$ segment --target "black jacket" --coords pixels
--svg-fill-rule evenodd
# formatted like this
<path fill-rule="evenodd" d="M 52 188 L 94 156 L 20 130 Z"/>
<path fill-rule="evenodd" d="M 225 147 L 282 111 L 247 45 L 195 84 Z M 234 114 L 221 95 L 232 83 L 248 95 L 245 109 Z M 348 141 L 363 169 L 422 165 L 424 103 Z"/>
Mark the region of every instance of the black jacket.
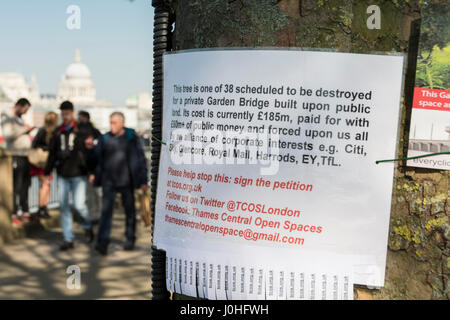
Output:
<path fill-rule="evenodd" d="M 125 134 L 127 138 L 127 160 L 132 184 L 135 189 L 140 188 L 142 184 L 148 185 L 148 174 L 147 163 L 140 139 L 133 129 L 125 128 Z M 96 161 L 95 177 L 94 186 L 101 186 L 103 181 L 102 176 L 104 172 L 103 168 L 104 146 L 112 132 L 108 132 L 98 138 L 98 142 L 93 152 L 90 152 L 90 158 L 95 157 Z"/>
<path fill-rule="evenodd" d="M 87 130 L 89 134 L 93 136 L 94 139 L 98 139 L 99 136 L 101 136 L 101 132 L 96 128 L 95 127 L 91 122 L 86 123 L 88 124 L 79 124 L 79 126 L 83 127 L 83 130 Z"/>
<path fill-rule="evenodd" d="M 45 128 L 40 128 L 34 138 L 32 143 L 32 147 L 33 149 L 38 148 L 40 148 L 46 151 L 48 151 L 49 147 L 49 144 L 47 144 L 46 139 L 46 132 Z"/>
<path fill-rule="evenodd" d="M 78 124 L 74 121 L 67 131 L 64 125 L 59 126 L 53 133 L 49 146 L 49 156 L 44 171 L 44 175 L 49 175 L 55 166 L 59 175 L 67 178 L 71 177 L 84 176 L 93 173 L 94 167 L 88 164 L 87 157 L 87 151 L 84 142 L 88 136 L 93 136 L 95 134 L 90 126 Z"/>

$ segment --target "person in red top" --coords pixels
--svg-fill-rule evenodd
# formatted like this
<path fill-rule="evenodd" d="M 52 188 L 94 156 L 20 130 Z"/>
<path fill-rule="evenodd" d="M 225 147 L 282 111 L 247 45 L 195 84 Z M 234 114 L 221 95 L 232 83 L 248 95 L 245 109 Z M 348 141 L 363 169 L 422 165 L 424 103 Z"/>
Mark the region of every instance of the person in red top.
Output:
<path fill-rule="evenodd" d="M 40 148 L 44 150 L 44 151 L 48 151 L 51 137 L 58 124 L 58 115 L 54 112 L 49 112 L 45 115 L 44 122 L 44 126 L 40 128 L 38 132 L 34 138 L 32 144 L 32 149 Z M 49 201 L 50 195 L 50 179 L 48 180 L 44 178 L 44 168 L 38 168 L 30 163 L 30 176 L 37 176 L 39 180 L 40 184 L 39 199 L 39 209 L 35 216 L 39 218 L 49 218 L 47 206 Z"/>

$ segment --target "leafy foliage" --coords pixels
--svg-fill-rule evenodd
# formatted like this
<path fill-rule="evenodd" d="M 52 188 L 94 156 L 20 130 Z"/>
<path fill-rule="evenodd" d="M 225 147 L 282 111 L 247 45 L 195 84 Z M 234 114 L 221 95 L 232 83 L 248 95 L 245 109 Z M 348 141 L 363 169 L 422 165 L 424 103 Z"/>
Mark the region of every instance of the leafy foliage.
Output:
<path fill-rule="evenodd" d="M 421 25 L 420 52 L 431 52 L 435 46 L 442 49 L 447 45 L 450 38 L 450 27 L 449 23 L 450 19 L 450 5 L 431 4 L 423 5 L 422 11 L 423 15 Z"/>
<path fill-rule="evenodd" d="M 423 54 L 431 57 L 428 59 L 418 59 L 417 63 L 416 80 L 416 87 L 425 87 L 437 89 L 443 89 L 450 90 L 450 45 L 441 50 L 437 46 L 433 48 L 433 52 L 431 55 L 426 52 Z"/>
<path fill-rule="evenodd" d="M 444 89 L 448 90 L 450 86 L 450 6 L 446 5 L 432 4 L 426 4 L 423 8 L 419 53 L 417 62 L 416 81 L 416 86 L 438 89 Z"/>

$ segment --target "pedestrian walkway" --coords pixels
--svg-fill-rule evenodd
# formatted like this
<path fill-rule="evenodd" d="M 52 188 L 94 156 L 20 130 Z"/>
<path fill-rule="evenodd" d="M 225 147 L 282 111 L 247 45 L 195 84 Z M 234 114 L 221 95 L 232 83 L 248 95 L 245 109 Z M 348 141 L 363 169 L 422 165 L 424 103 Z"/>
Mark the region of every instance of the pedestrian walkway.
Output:
<path fill-rule="evenodd" d="M 137 241 L 134 251 L 123 251 L 125 215 L 116 210 L 111 235 L 111 243 L 109 247 L 109 254 L 105 257 L 98 254 L 93 248 L 94 244 L 88 246 L 83 238 L 83 230 L 78 224 L 74 224 L 76 236 L 75 249 L 62 253 L 58 248 L 62 238 L 60 227 L 47 230 L 42 230 L 25 239 L 21 239 L 0 248 L 0 299 L 150 299 L 150 264 L 151 260 L 150 253 L 151 240 L 150 229 L 145 227 L 142 222 L 138 219 L 136 230 Z M 67 288 L 67 280 L 70 275 L 65 272 L 70 265 L 77 265 L 81 271 L 81 289 L 71 289 Z"/>

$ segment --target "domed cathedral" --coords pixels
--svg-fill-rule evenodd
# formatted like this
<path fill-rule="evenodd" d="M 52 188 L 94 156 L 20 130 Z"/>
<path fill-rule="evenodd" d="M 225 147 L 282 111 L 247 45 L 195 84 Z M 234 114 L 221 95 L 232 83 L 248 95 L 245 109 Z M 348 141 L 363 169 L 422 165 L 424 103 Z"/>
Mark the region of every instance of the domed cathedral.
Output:
<path fill-rule="evenodd" d="M 96 90 L 93 82 L 91 78 L 91 73 L 88 67 L 82 63 L 80 50 L 77 48 L 75 52 L 74 62 L 69 65 L 63 75 L 59 85 L 59 89 L 57 95 L 57 100 L 61 101 L 66 100 L 70 100 L 75 104 L 80 106 L 85 105 L 91 105 L 96 102 Z"/>
<path fill-rule="evenodd" d="M 69 64 L 62 75 L 56 95 L 53 93 L 40 94 L 38 83 L 35 76 L 31 75 L 29 83 L 21 73 L 7 72 L 0 72 L 0 112 L 11 109 L 15 101 L 22 97 L 28 98 L 32 104 L 31 110 L 25 115 L 26 123 L 38 126 L 43 125 L 45 114 L 50 111 L 57 111 L 61 102 L 68 100 L 74 104 L 76 113 L 80 110 L 84 110 L 90 113 L 91 120 L 101 132 L 105 132 L 110 129 L 109 117 L 112 112 L 116 111 L 120 111 L 125 114 L 127 127 L 138 128 L 138 109 L 145 105 L 145 111 L 151 114 L 151 99 L 149 94 L 141 94 L 132 101 L 127 100 L 127 106 L 114 106 L 107 100 L 97 100 L 95 87 L 91 75 L 90 69 L 83 63 L 80 50 L 76 48 L 73 63 Z M 149 116 L 145 116 L 144 122 L 147 126 L 149 123 Z"/>

